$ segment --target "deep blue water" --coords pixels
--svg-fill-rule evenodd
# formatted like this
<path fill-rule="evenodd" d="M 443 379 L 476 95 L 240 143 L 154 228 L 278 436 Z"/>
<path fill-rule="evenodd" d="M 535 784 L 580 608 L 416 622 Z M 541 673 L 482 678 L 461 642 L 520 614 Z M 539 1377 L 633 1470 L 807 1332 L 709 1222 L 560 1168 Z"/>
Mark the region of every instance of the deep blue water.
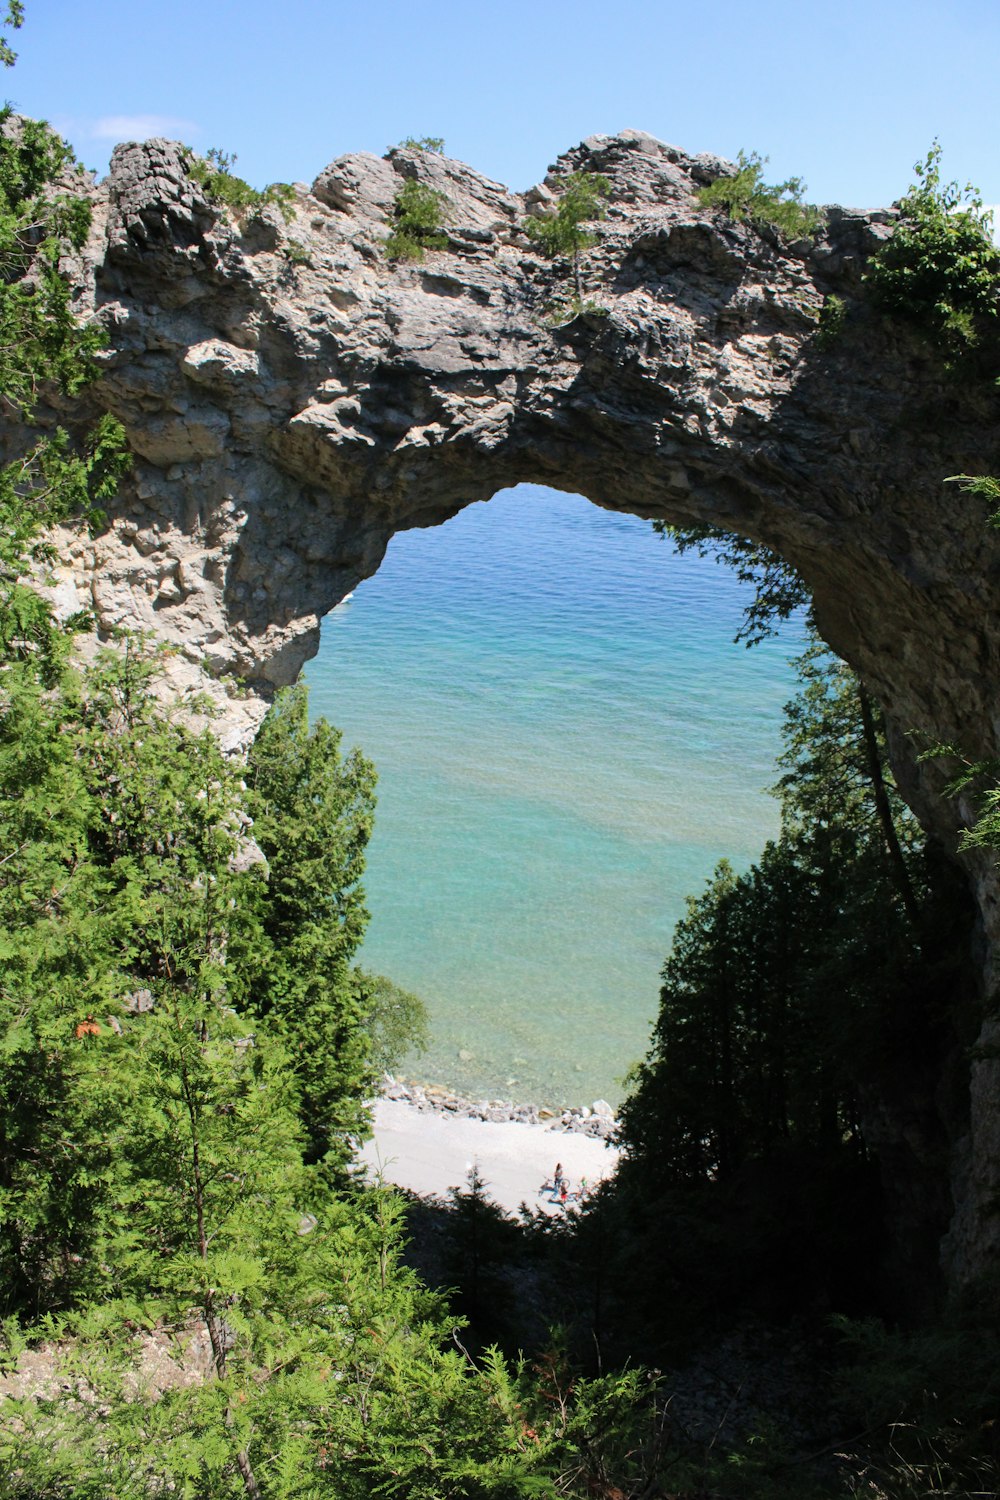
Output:
<path fill-rule="evenodd" d="M 678 555 L 643 521 L 602 511 L 583 499 L 525 485 L 467 509 L 444 526 L 398 534 L 379 572 L 325 620 L 320 654 L 306 669 L 313 715 L 323 714 L 376 761 L 380 802 L 365 881 L 372 920 L 360 961 L 423 996 L 432 1014 L 433 1049 L 403 1071 L 471 1093 L 557 1103 L 619 1098 L 624 1071 L 644 1053 L 657 1000 L 659 972 L 686 896 L 699 890 L 721 856 L 745 867 L 777 828 L 777 807 L 765 790 L 774 780 L 782 706 L 794 689 L 789 659 L 802 647 L 797 629 L 752 651 L 733 643 L 748 591 L 713 560 Z"/>

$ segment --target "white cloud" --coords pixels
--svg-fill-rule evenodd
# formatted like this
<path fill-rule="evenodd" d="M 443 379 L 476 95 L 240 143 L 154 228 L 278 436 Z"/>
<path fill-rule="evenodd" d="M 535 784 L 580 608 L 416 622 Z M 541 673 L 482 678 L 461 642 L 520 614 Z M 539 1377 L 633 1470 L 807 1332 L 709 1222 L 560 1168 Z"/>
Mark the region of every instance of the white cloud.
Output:
<path fill-rule="evenodd" d="M 147 139 L 153 137 L 165 137 L 171 139 L 189 139 L 200 134 L 200 127 L 192 121 L 165 115 L 148 114 L 144 115 L 115 115 L 102 117 L 89 125 L 87 133 L 92 139 L 113 142 Z"/>

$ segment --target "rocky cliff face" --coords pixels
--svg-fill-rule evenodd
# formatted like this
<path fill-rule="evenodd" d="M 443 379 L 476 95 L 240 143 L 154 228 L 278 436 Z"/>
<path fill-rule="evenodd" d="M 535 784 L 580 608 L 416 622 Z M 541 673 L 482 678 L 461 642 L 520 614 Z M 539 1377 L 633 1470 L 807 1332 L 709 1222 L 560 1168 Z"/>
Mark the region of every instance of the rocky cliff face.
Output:
<path fill-rule="evenodd" d="M 821 632 L 863 675 L 889 717 L 898 772 L 921 818 L 953 850 L 963 808 L 941 797 L 941 771 L 915 757 L 923 743 L 956 742 L 971 756 L 998 754 L 1000 535 L 985 524 L 985 506 L 942 484 L 955 472 L 1000 472 L 995 395 L 943 376 L 929 352 L 871 312 L 861 280 L 865 259 L 892 230 L 892 214 L 829 209 L 815 237 L 793 244 L 698 205 L 696 190 L 728 168 L 633 132 L 591 139 L 560 158 L 543 185 L 517 195 L 448 159 L 413 150 L 338 159 L 296 195 L 289 223 L 273 206 L 241 225 L 190 180 L 181 148 L 162 140 L 117 148 L 108 180 L 93 188 L 96 221 L 88 250 L 72 270 L 81 316 L 99 316 L 110 334 L 101 381 L 86 400 L 122 418 L 138 462 L 103 538 L 69 537 L 53 588 L 64 607 L 91 607 L 102 629 L 143 625 L 175 645 L 179 687 L 214 681 L 230 743 L 245 741 L 271 689 L 292 679 L 316 647 L 320 617 L 378 565 L 395 530 L 435 524 L 523 479 L 581 493 L 605 508 L 734 530 L 780 551 L 812 588 Z M 949 1151 L 954 1217 L 945 1250 L 956 1281 L 983 1265 L 1000 1243 L 1000 1070 L 997 1023 L 980 995 L 970 1007 L 968 1044 L 983 1027 L 969 1082 L 969 1124 L 954 1114 L 927 1152 Z M 607 217 L 582 265 L 585 308 L 572 315 L 569 267 L 537 258 L 521 228 L 527 214 L 548 212 L 568 171 L 598 169 L 612 184 Z M 394 195 L 409 176 L 445 194 L 448 246 L 416 265 L 390 265 L 383 254 Z M 992 867 L 970 864 L 989 946 L 1000 930 Z M 832 342 L 817 335 L 827 297 L 843 299 L 847 323 Z"/>

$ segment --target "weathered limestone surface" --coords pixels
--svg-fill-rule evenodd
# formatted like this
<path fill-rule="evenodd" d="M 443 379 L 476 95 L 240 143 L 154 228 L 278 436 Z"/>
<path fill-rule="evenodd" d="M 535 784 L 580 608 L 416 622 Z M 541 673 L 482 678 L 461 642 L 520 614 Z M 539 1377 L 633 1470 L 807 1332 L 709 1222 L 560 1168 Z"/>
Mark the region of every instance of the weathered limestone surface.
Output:
<path fill-rule="evenodd" d="M 870 310 L 861 280 L 865 259 L 892 230 L 893 215 L 830 208 L 815 238 L 792 245 L 698 205 L 695 189 L 730 168 L 635 133 L 593 138 L 561 157 L 544 183 L 520 196 L 456 162 L 413 150 L 338 159 L 297 195 L 290 223 L 273 207 L 240 227 L 187 177 L 181 148 L 162 140 L 117 148 L 108 180 L 94 188 L 94 235 L 74 272 L 82 315 L 100 317 L 110 333 L 101 382 L 87 400 L 123 419 L 138 460 L 108 534 L 72 540 L 54 583 L 64 606 L 91 606 L 104 632 L 121 623 L 146 626 L 177 645 L 178 683 L 242 678 L 225 699 L 229 740 L 244 741 L 272 687 L 291 681 L 317 644 L 319 618 L 378 565 L 395 530 L 440 523 L 465 505 L 525 479 L 584 494 L 604 508 L 732 529 L 776 548 L 808 581 L 824 636 L 863 674 L 891 722 L 897 769 L 920 816 L 953 850 L 964 809 L 940 797 L 941 770 L 916 762 L 915 744 L 955 741 L 971 756 L 998 754 L 1000 534 L 985 525 L 985 507 L 942 483 L 956 472 L 1000 472 L 996 393 L 943 377 L 927 350 Z M 953 1218 L 945 1254 L 957 1281 L 999 1247 L 1000 1027 L 980 995 L 958 1044 L 987 1043 L 936 1117 L 887 1122 L 917 1164 L 949 1152 Z M 552 212 L 562 175 L 579 167 L 603 171 L 614 185 L 607 218 L 582 267 L 589 308 L 553 327 L 551 308 L 573 290 L 567 266 L 540 261 L 520 228 L 526 214 Z M 446 194 L 448 247 L 417 265 L 392 267 L 381 253 L 396 190 L 414 175 Z M 971 866 L 988 946 L 1000 929 L 992 871 L 985 862 Z M 828 348 L 816 334 L 821 305 L 830 294 L 845 300 L 848 325 Z"/>

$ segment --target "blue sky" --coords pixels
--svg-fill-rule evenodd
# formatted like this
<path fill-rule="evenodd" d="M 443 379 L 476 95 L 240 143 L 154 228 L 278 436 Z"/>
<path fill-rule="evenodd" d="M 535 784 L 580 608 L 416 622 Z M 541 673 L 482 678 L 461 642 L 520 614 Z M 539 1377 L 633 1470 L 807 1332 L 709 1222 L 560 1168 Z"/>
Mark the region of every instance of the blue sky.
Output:
<path fill-rule="evenodd" d="M 86 165 L 104 171 L 113 140 L 147 134 L 176 136 L 203 150 L 214 145 L 238 153 L 238 171 L 258 186 L 272 180 L 310 180 L 328 160 L 354 149 L 380 152 L 407 135 L 443 135 L 448 152 L 517 189 L 537 181 L 558 153 L 590 134 L 634 125 L 693 152 L 707 150 L 733 157 L 741 146 L 770 156 L 769 177 L 803 176 L 813 200 L 871 206 L 901 195 L 935 135 L 942 140 L 945 174 L 976 183 L 988 203 L 1000 202 L 997 75 L 1000 68 L 1000 4 L 995 0 L 825 0 L 718 0 L 708 5 L 628 0 L 508 0 L 507 4 L 380 0 L 348 5 L 339 0 L 26 0 L 26 24 L 15 39 L 20 62 L 3 80 L 4 93 L 23 112 L 48 118 L 69 136 Z"/>

